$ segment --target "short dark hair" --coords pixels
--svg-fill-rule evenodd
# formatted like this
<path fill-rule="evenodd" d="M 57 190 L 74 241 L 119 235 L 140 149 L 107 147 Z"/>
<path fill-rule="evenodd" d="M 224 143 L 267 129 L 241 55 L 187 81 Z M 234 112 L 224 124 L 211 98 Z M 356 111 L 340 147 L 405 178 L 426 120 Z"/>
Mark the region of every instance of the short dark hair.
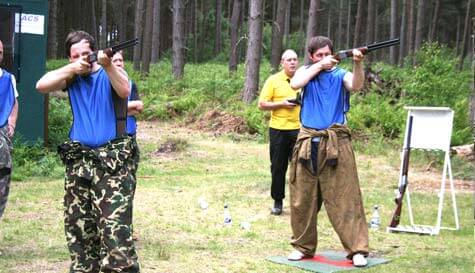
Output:
<path fill-rule="evenodd" d="M 312 37 L 309 42 L 307 47 L 309 54 L 311 54 L 315 53 L 318 49 L 323 48 L 326 46 L 328 46 L 331 51 L 332 55 L 333 53 L 333 44 L 331 40 L 327 37 L 323 36 L 314 36 L 316 37 Z"/>
<path fill-rule="evenodd" d="M 70 56 L 70 50 L 72 45 L 78 43 L 83 40 L 86 40 L 89 44 L 92 51 L 96 51 L 95 44 L 95 39 L 88 33 L 84 31 L 78 30 L 80 31 L 71 31 L 67 36 L 65 42 L 65 46 L 66 54 L 69 58 Z"/>

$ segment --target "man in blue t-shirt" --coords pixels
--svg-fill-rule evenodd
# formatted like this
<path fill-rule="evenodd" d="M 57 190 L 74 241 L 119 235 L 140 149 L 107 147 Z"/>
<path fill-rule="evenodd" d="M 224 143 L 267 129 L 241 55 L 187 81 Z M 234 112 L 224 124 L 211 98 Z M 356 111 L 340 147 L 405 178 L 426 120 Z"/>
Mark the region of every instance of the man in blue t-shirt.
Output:
<path fill-rule="evenodd" d="M 302 102 L 300 116 L 301 126 L 290 167 L 289 181 L 291 212 L 291 224 L 293 235 L 291 244 L 296 249 L 288 255 L 288 260 L 298 260 L 315 254 L 317 243 L 317 215 L 323 203 L 331 222 L 342 243 L 348 254 L 347 258 L 352 259 L 354 265 L 359 267 L 366 266 L 367 262 L 365 258 L 368 254 L 368 232 L 351 141 L 351 133 L 347 126 L 346 113 L 349 109 L 349 92 L 361 89 L 364 82 L 363 61 L 363 54 L 358 50 L 353 50 L 353 73 L 337 67 L 338 61 L 333 55 L 333 46 L 331 40 L 322 36 L 312 37 L 308 45 L 308 51 L 312 64 L 304 66 L 297 70 L 291 81 L 291 87 L 295 89 L 302 88 Z"/>
<path fill-rule="evenodd" d="M 133 158 L 135 151 L 131 137 L 127 134 L 125 126 L 127 97 L 130 93 L 129 81 L 125 72 L 112 64 L 111 57 L 101 50 L 95 53 L 95 39 L 85 31 L 74 31 L 68 34 L 65 47 L 70 63 L 46 74 L 37 82 L 36 87 L 40 92 L 45 93 L 57 90 L 67 90 L 73 115 L 73 122 L 69 136 L 70 140 L 59 146 L 58 150 L 62 159 L 66 166 L 64 205 L 65 215 L 65 232 L 71 259 L 70 273 L 122 272 L 135 273 L 140 271 L 136 252 L 132 236 L 132 222 L 133 200 L 136 184 L 132 170 L 134 166 Z M 94 62 L 94 55 L 98 57 Z"/>
<path fill-rule="evenodd" d="M 6 205 L 9 193 L 12 165 L 12 151 L 13 149 L 12 140 L 15 130 L 18 113 L 18 100 L 17 102 L 18 93 L 16 87 L 16 81 L 14 75 L 5 70 L 0 68 L 0 218 L 1 218 L 5 210 Z M 3 43 L 0 39 L 0 65 L 3 60 Z"/>

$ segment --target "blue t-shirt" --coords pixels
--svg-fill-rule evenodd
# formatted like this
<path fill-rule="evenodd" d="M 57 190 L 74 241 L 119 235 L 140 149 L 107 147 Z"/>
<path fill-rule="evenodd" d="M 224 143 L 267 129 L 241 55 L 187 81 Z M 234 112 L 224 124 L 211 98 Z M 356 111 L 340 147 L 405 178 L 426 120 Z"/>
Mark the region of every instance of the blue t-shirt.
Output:
<path fill-rule="evenodd" d="M 12 110 L 15 103 L 15 94 L 10 73 L 2 69 L 3 72 L 0 78 L 0 128 L 4 127 L 7 123 Z"/>
<path fill-rule="evenodd" d="M 136 124 L 136 120 L 135 116 L 131 115 L 130 115 L 128 116 L 127 117 L 127 134 L 132 136 L 136 134 L 136 130 L 137 126 Z M 135 83 L 131 81 L 130 80 L 131 91 L 130 96 L 129 94 L 128 101 L 130 101 L 139 100 L 140 98 L 138 94 L 137 87 Z"/>
<path fill-rule="evenodd" d="M 330 127 L 334 124 L 346 124 L 346 117 L 345 113 L 349 110 L 349 92 L 344 86 L 343 79 L 347 71 L 338 67 L 330 71 L 321 71 L 316 77 L 309 81 L 303 89 L 303 95 L 300 116 L 302 126 L 309 128 L 320 130 L 326 129 Z"/>
<path fill-rule="evenodd" d="M 73 122 L 69 136 L 72 141 L 78 141 L 82 144 L 92 148 L 96 148 L 105 144 L 116 137 L 116 118 L 112 96 L 112 87 L 109 79 L 104 69 L 102 67 L 97 71 L 85 76 L 76 76 L 72 84 L 68 87 L 68 91 L 73 117 Z"/>

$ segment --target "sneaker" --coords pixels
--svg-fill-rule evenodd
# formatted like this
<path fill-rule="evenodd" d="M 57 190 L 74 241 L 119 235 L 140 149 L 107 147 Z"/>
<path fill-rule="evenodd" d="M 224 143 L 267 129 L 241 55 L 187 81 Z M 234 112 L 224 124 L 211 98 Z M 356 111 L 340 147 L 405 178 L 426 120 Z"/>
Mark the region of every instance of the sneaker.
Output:
<path fill-rule="evenodd" d="M 362 254 L 358 253 L 359 254 L 355 254 L 352 259 L 354 267 L 365 267 L 367 265 L 367 261 L 365 257 Z"/>
<path fill-rule="evenodd" d="M 288 260 L 293 261 L 297 261 L 302 260 L 305 256 L 306 255 L 301 252 L 297 250 L 293 250 L 288 256 Z"/>
<path fill-rule="evenodd" d="M 274 202 L 274 206 L 271 211 L 271 214 L 274 215 L 281 215 L 283 210 L 283 204 L 282 200 L 275 200 Z"/>

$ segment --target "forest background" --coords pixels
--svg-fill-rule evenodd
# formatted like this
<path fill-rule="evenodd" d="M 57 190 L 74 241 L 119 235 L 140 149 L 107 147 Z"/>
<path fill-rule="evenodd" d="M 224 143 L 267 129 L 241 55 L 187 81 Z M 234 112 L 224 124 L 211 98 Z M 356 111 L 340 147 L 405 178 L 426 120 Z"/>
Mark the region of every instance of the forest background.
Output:
<path fill-rule="evenodd" d="M 440 106 L 452 108 L 455 112 L 452 146 L 472 143 L 475 113 L 474 62 L 474 24 L 472 0 L 340 0 L 336 1 L 314 0 L 301 1 L 273 0 L 193 0 L 79 1 L 51 0 L 49 4 L 47 71 L 67 63 L 63 40 L 70 30 L 84 29 L 97 37 L 97 48 L 104 48 L 122 41 L 138 37 L 140 44 L 125 51 L 129 76 L 137 83 L 145 108 L 140 120 L 170 120 L 185 124 L 194 124 L 201 129 L 219 130 L 219 126 L 233 120 L 226 130 L 235 133 L 249 133 L 264 142 L 267 138 L 268 112 L 258 111 L 256 98 L 266 78 L 278 70 L 281 52 L 288 47 L 297 50 L 302 64 L 307 63 L 304 47 L 309 36 L 325 35 L 333 39 L 336 50 L 357 47 L 392 38 L 400 37 L 400 45 L 374 51 L 365 57 L 366 82 L 362 91 L 352 95 L 349 123 L 357 138 L 363 141 L 390 142 L 399 145 L 403 136 L 406 116 L 405 106 Z M 16 166 L 26 166 L 19 177 L 31 174 L 47 175 L 49 164 L 58 164 L 50 152 L 67 137 L 72 119 L 67 100 L 62 96 L 53 95 L 49 100 L 49 136 L 46 150 L 39 145 L 32 147 L 22 145 L 21 137 L 17 138 Z M 351 61 L 345 60 L 340 65 L 351 70 Z"/>

